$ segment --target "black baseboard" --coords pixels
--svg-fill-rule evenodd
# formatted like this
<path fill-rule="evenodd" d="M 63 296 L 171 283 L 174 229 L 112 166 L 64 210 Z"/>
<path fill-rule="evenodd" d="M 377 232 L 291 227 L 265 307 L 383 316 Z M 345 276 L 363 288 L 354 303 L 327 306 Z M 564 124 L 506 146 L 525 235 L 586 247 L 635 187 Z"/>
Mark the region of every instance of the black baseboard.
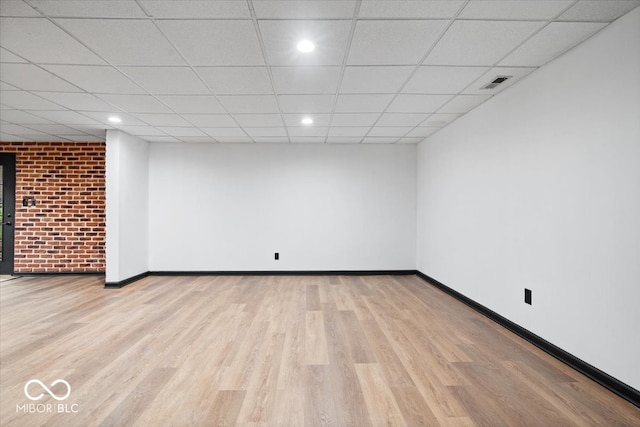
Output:
<path fill-rule="evenodd" d="M 317 270 L 254 271 L 249 271 L 149 271 L 118 282 L 109 282 L 105 283 L 105 288 L 112 289 L 118 289 L 149 276 L 311 276 L 334 275 L 358 275 L 362 276 L 369 275 L 414 275 L 418 272 L 414 270 Z"/>
<path fill-rule="evenodd" d="M 105 282 L 104 288 L 107 289 L 119 289 L 127 285 L 142 279 L 149 276 L 151 274 L 147 271 L 137 275 L 121 281 L 117 282 Z"/>
<path fill-rule="evenodd" d="M 417 270 L 295 270 L 255 271 L 250 271 L 152 271 L 149 275 L 156 276 L 312 276 L 335 275 L 352 275 L 356 276 L 377 275 L 415 275 Z"/>
<path fill-rule="evenodd" d="M 417 271 L 416 275 L 429 284 L 452 296 L 498 324 L 502 326 L 536 346 L 557 359 L 618 395 L 636 406 L 640 408 L 640 391 L 624 383 L 551 343 L 482 305 L 421 272 Z"/>

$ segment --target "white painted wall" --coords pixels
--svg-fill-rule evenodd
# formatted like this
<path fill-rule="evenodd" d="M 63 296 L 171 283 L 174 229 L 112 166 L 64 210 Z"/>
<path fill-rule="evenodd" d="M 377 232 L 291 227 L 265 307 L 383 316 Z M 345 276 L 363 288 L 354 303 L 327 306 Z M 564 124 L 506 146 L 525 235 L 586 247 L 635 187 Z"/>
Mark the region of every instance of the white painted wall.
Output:
<path fill-rule="evenodd" d="M 395 269 L 415 269 L 416 181 L 416 145 L 385 146 L 349 145 L 272 145 L 166 144 L 150 144 L 149 235 L 150 271 L 374 270 Z M 280 252 L 280 261 L 274 261 L 274 252 Z"/>
<path fill-rule="evenodd" d="M 418 145 L 418 243 L 417 268 L 421 271 L 633 387 L 640 390 L 640 214 L 640 9 L 636 9 L 598 34 Z M 533 306 L 523 303 L 523 288 L 533 290 Z"/>
<path fill-rule="evenodd" d="M 108 130 L 106 138 L 106 283 L 119 282 L 148 271 L 148 252 L 147 248 L 148 236 L 147 230 L 148 206 L 148 143 L 138 138 L 116 130 Z"/>

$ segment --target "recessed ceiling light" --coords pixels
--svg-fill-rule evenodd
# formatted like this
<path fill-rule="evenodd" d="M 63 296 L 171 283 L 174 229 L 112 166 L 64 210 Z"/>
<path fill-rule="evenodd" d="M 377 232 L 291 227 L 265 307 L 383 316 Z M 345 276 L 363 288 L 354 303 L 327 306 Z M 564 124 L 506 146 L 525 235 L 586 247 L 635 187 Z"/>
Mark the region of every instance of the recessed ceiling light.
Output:
<path fill-rule="evenodd" d="M 305 125 L 309 125 L 313 124 L 313 119 L 310 117 L 304 117 L 301 121 L 302 124 Z"/>
<path fill-rule="evenodd" d="M 123 120 L 116 116 L 110 116 L 107 120 L 113 123 L 121 123 L 122 121 Z"/>
<path fill-rule="evenodd" d="M 305 53 L 312 52 L 315 48 L 315 46 L 311 41 L 307 40 L 302 40 L 297 44 L 296 48 L 297 46 L 298 51 Z"/>

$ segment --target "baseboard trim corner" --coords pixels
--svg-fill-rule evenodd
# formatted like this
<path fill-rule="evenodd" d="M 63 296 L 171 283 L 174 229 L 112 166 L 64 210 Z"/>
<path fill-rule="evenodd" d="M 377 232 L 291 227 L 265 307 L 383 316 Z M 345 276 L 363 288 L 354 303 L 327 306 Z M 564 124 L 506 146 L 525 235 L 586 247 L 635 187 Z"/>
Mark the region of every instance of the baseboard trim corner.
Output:
<path fill-rule="evenodd" d="M 439 289 L 460 301 L 486 317 L 509 330 L 557 359 L 631 403 L 640 409 L 640 392 L 634 388 L 617 379 L 562 349 L 484 306 L 425 274 L 417 270 L 416 275 L 430 285 Z"/>
<path fill-rule="evenodd" d="M 104 289 L 119 289 L 130 284 L 149 276 L 150 272 L 147 271 L 131 277 L 127 279 L 121 281 L 115 282 L 105 282 Z"/>

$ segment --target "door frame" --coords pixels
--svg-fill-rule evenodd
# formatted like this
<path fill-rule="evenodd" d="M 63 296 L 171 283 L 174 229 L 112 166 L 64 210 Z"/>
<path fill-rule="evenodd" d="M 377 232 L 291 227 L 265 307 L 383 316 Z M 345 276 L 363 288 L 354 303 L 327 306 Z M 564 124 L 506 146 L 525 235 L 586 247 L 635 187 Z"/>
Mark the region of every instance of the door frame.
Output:
<path fill-rule="evenodd" d="M 0 274 L 6 275 L 14 273 L 14 266 L 15 224 L 15 207 L 16 171 L 16 157 L 15 153 L 0 153 L 0 161 L 3 167 L 3 218 L 0 218 L 2 230 L 2 259 L 0 262 Z"/>

